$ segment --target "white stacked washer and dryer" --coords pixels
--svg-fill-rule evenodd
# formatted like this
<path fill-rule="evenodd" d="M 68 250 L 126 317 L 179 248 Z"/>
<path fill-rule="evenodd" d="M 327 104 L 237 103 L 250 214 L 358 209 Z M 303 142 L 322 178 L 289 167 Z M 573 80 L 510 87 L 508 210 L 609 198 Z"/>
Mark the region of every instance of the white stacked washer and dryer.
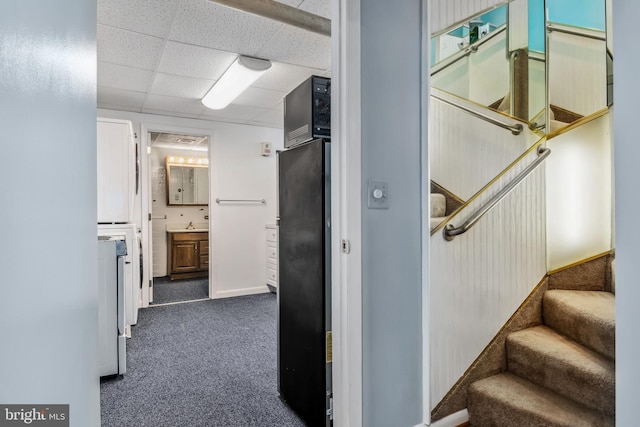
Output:
<path fill-rule="evenodd" d="M 98 118 L 97 123 L 98 236 L 111 236 L 126 240 L 127 254 L 124 259 L 125 317 L 126 334 L 130 337 L 130 326 L 136 324 L 141 298 L 140 281 L 140 230 L 134 219 L 134 202 L 140 186 L 138 149 L 135 140 L 131 121 L 103 118 Z"/>

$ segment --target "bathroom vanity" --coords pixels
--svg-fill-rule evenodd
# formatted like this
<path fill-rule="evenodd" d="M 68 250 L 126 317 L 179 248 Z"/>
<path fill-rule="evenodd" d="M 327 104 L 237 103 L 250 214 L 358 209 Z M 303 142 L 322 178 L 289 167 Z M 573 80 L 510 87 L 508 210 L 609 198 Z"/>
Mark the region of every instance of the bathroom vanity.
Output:
<path fill-rule="evenodd" d="M 181 230 L 171 229 L 167 229 L 168 243 L 167 247 L 169 276 L 171 280 L 187 278 L 207 277 L 209 268 L 209 234 L 207 229 Z"/>

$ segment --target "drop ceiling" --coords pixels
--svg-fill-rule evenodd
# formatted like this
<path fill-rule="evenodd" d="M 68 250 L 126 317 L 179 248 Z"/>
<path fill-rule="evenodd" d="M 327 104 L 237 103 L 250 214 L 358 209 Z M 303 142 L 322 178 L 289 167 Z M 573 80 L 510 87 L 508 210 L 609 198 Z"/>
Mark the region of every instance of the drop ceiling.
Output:
<path fill-rule="evenodd" d="M 330 38 L 265 18 L 249 14 L 205 0 L 98 0 L 98 75 L 98 107 L 102 108 L 282 128 L 283 97 L 310 75 L 330 76 Z M 273 65 L 268 71 L 224 110 L 209 110 L 199 101 L 239 54 L 272 60 Z M 283 0 L 279 2 L 326 18 L 330 18 L 330 0 Z"/>

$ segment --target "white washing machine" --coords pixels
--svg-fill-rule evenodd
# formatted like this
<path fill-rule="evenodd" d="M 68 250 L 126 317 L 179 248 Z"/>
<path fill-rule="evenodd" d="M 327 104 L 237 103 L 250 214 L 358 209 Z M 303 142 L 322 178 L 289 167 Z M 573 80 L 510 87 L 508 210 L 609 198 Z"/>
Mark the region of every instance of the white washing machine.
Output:
<path fill-rule="evenodd" d="M 135 224 L 98 224 L 98 236 L 124 236 L 126 242 L 127 254 L 124 259 L 125 263 L 125 324 L 127 328 L 137 323 L 138 313 L 141 297 L 140 286 L 141 282 L 140 277 L 141 268 L 140 263 L 139 240 L 137 228 Z"/>

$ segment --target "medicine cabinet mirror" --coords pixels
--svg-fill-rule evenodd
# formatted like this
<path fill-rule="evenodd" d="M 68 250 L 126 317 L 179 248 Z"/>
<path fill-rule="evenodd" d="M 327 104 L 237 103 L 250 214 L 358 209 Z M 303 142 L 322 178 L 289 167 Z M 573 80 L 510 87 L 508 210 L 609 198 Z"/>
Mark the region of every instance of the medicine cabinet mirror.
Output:
<path fill-rule="evenodd" d="M 209 190 L 208 159 L 202 158 L 190 158 L 179 156 L 167 156 L 166 160 L 167 180 L 167 205 L 173 206 L 194 205 L 206 206 L 209 202 Z"/>

